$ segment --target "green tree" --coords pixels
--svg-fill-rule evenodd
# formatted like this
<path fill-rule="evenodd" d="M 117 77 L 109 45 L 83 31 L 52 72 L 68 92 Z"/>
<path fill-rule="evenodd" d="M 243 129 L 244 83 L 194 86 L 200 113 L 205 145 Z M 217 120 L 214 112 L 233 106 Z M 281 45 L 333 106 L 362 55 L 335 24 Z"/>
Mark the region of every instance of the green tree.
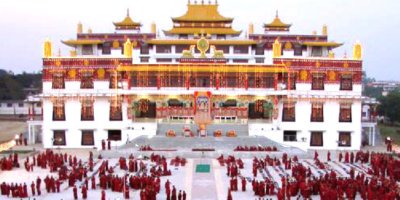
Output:
<path fill-rule="evenodd" d="M 379 114 L 385 116 L 392 124 L 395 122 L 400 122 L 400 90 L 395 90 L 391 92 L 385 97 L 380 98 L 380 103 L 381 103 L 378 108 L 378 110 Z"/>

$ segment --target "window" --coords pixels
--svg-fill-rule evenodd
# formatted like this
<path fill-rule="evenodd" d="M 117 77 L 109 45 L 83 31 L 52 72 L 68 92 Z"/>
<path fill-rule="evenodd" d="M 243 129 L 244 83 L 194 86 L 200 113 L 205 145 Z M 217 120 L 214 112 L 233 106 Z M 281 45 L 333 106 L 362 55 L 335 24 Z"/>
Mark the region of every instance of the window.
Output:
<path fill-rule="evenodd" d="M 83 45 L 82 48 L 82 55 L 93 55 L 93 46 L 91 45 Z"/>
<path fill-rule="evenodd" d="M 88 98 L 86 98 L 81 101 L 81 121 L 90 121 L 94 120 L 94 115 L 93 100 Z"/>
<path fill-rule="evenodd" d="M 284 131 L 283 137 L 283 141 L 286 142 L 296 142 L 297 140 L 297 132 L 295 131 Z"/>
<path fill-rule="evenodd" d="M 322 57 L 322 47 L 311 47 L 311 56 L 314 57 Z"/>
<path fill-rule="evenodd" d="M 158 62 L 171 63 L 172 61 L 172 59 L 168 58 L 157 58 L 156 61 Z"/>
<path fill-rule="evenodd" d="M 42 108 L 42 104 L 43 103 L 40 102 L 36 103 L 36 107 L 40 108 L 41 106 Z"/>
<path fill-rule="evenodd" d="M 56 99 L 54 103 L 53 101 L 53 121 L 65 121 L 65 105 L 64 101 L 58 99 L 57 101 Z"/>
<path fill-rule="evenodd" d="M 303 50 L 301 45 L 297 44 L 298 45 L 294 45 L 294 56 L 302 56 L 302 50 Z"/>
<path fill-rule="evenodd" d="M 94 144 L 94 137 L 93 130 L 82 130 L 82 136 L 81 145 L 84 146 L 93 146 Z"/>
<path fill-rule="evenodd" d="M 225 35 L 217 34 L 217 39 L 225 39 L 227 37 Z"/>
<path fill-rule="evenodd" d="M 115 73 L 111 73 L 110 75 L 109 84 L 109 88 L 112 89 L 121 88 L 119 85 L 120 79 L 120 75 Z"/>
<path fill-rule="evenodd" d="M 190 46 L 188 45 L 176 45 L 175 48 L 175 52 L 179 54 L 183 52 L 185 50 L 189 50 L 190 48 Z"/>
<path fill-rule="evenodd" d="M 140 57 L 140 62 L 143 63 L 148 63 L 149 61 L 149 57 Z"/>
<path fill-rule="evenodd" d="M 12 107 L 12 103 L 7 103 L 7 107 L 9 108 Z"/>
<path fill-rule="evenodd" d="M 225 53 L 223 54 L 229 54 L 229 46 L 225 45 L 217 45 L 216 48 L 217 50 L 221 50 Z"/>
<path fill-rule="evenodd" d="M 149 46 L 147 45 L 142 45 L 140 48 L 140 52 L 142 55 L 145 54 L 149 54 Z"/>
<path fill-rule="evenodd" d="M 257 46 L 255 50 L 255 55 L 264 55 L 264 47 L 262 46 Z"/>
<path fill-rule="evenodd" d="M 233 63 L 248 63 L 248 59 L 233 59 Z"/>
<path fill-rule="evenodd" d="M 84 71 L 86 72 L 81 72 L 81 81 L 80 88 L 83 89 L 93 89 L 93 73 L 89 71 Z"/>
<path fill-rule="evenodd" d="M 265 88 L 274 88 L 275 84 L 275 78 L 272 76 L 268 76 L 268 75 L 264 77 L 264 80 Z"/>
<path fill-rule="evenodd" d="M 256 58 L 255 61 L 256 59 L 256 63 L 264 63 L 264 58 Z"/>
<path fill-rule="evenodd" d="M 237 54 L 248 54 L 249 50 L 248 46 L 244 46 L 240 45 L 242 46 L 234 46 L 234 53 Z"/>
<path fill-rule="evenodd" d="M 105 55 L 110 55 L 111 53 L 111 42 L 105 42 L 104 44 L 103 42 L 102 50 L 102 54 Z"/>
<path fill-rule="evenodd" d="M 53 133 L 53 146 L 62 146 L 66 145 L 65 130 L 54 130 Z"/>
<path fill-rule="evenodd" d="M 295 103 L 284 103 L 283 106 L 282 121 L 287 122 L 294 122 L 295 120 Z"/>
<path fill-rule="evenodd" d="M 340 107 L 339 122 L 350 122 L 352 121 L 351 108 L 351 104 L 341 104 Z"/>
<path fill-rule="evenodd" d="M 171 46 L 169 45 L 157 45 L 156 48 L 156 53 L 171 53 Z"/>
<path fill-rule="evenodd" d="M 122 121 L 122 108 L 121 101 L 117 99 L 112 99 L 110 103 L 110 120 L 113 121 Z"/>
<path fill-rule="evenodd" d="M 108 140 L 117 141 L 121 141 L 121 130 L 109 130 L 108 133 Z"/>
<path fill-rule="evenodd" d="M 18 107 L 24 107 L 24 104 L 22 103 L 18 103 Z"/>
<path fill-rule="evenodd" d="M 186 34 L 179 34 L 179 39 L 188 39 L 188 35 Z"/>
<path fill-rule="evenodd" d="M 52 89 L 64 89 L 65 87 L 64 81 L 64 77 L 63 73 L 54 73 L 52 76 Z"/>
<path fill-rule="evenodd" d="M 313 74 L 312 77 L 312 90 L 324 90 L 324 80 L 325 78 L 323 74 Z"/>
<path fill-rule="evenodd" d="M 312 109 L 311 118 L 311 122 L 322 122 L 324 121 L 323 114 L 323 103 L 312 103 Z"/>
<path fill-rule="evenodd" d="M 311 132 L 310 146 L 323 146 L 323 132 L 319 131 L 313 131 L 315 132 Z"/>
<path fill-rule="evenodd" d="M 350 75 L 343 75 L 341 76 L 340 85 L 340 90 L 352 90 L 352 76 Z"/>
<path fill-rule="evenodd" d="M 351 133 L 349 132 L 339 132 L 339 137 L 338 146 L 345 147 L 350 147 L 351 145 Z"/>

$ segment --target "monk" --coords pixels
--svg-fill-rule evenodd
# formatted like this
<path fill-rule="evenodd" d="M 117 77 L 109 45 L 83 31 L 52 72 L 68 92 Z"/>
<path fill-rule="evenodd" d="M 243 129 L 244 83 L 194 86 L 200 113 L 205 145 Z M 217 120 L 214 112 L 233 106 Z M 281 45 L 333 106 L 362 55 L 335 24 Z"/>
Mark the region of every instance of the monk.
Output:
<path fill-rule="evenodd" d="M 101 193 L 101 200 L 106 200 L 106 194 L 104 190 L 102 190 Z"/>
<path fill-rule="evenodd" d="M 78 198 L 77 189 L 76 185 L 74 185 L 73 190 L 73 195 L 75 200 L 79 199 Z"/>

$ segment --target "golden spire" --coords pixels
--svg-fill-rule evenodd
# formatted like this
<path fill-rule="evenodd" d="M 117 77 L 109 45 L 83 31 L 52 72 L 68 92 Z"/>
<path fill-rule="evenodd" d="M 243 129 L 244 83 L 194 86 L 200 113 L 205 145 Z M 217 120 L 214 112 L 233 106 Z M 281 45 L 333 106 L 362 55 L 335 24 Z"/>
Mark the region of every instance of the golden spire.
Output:
<path fill-rule="evenodd" d="M 44 43 L 44 45 L 43 54 L 44 58 L 48 58 L 52 56 L 52 44 L 50 40 L 48 39 L 46 39 Z"/>
<path fill-rule="evenodd" d="M 155 22 L 154 21 L 151 25 L 151 32 L 154 34 L 156 34 L 157 31 Z"/>
<path fill-rule="evenodd" d="M 327 36 L 328 34 L 328 29 L 326 24 L 324 24 L 322 28 L 322 35 Z"/>
<path fill-rule="evenodd" d="M 253 23 L 250 23 L 249 26 L 248 34 L 254 34 L 254 27 Z"/>
<path fill-rule="evenodd" d="M 132 44 L 129 38 L 124 44 L 124 56 L 128 58 L 132 58 Z"/>
<path fill-rule="evenodd" d="M 331 58 L 335 58 L 335 53 L 333 51 L 329 51 L 328 54 L 329 54 L 328 57 Z"/>
<path fill-rule="evenodd" d="M 360 42 L 358 41 L 354 44 L 353 51 L 353 59 L 357 60 L 361 60 L 362 58 L 362 46 Z"/>
<path fill-rule="evenodd" d="M 89 35 L 90 34 L 92 33 L 92 29 L 90 27 L 88 30 Z"/>
<path fill-rule="evenodd" d="M 81 22 L 79 22 L 77 26 L 77 33 L 80 34 L 83 32 L 83 26 Z"/>
<path fill-rule="evenodd" d="M 278 39 L 276 39 L 273 45 L 273 58 L 279 58 L 281 55 L 281 45 Z"/>

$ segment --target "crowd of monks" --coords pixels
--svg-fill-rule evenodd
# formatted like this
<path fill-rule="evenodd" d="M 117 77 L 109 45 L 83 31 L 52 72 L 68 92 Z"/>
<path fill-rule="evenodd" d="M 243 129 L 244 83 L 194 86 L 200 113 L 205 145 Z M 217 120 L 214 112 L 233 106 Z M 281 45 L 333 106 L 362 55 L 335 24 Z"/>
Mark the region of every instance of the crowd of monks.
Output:
<path fill-rule="evenodd" d="M 233 150 L 236 151 L 269 151 L 267 152 L 273 151 L 277 151 L 277 147 L 274 146 L 270 147 L 272 146 L 268 146 L 262 147 L 264 146 L 238 146 Z"/>
<path fill-rule="evenodd" d="M 275 196 L 280 200 L 295 198 L 311 199 L 312 196 L 319 196 L 321 200 L 353 199 L 358 198 L 369 200 L 396 200 L 400 199 L 400 188 L 397 182 L 400 181 L 400 162 L 395 154 L 356 151 L 358 152 L 338 152 L 337 161 L 332 161 L 330 152 L 328 150 L 325 163 L 319 159 L 318 151 L 314 153 L 314 161 L 305 160 L 300 162 L 296 156 L 289 158 L 285 152 L 280 159 L 272 158 L 267 155 L 265 158 L 253 158 L 253 177 L 244 178 L 239 171 L 245 167 L 238 164 L 240 160 L 230 156 L 226 159 L 222 156 L 216 159 L 221 163 L 227 164 L 227 175 L 230 179 L 228 190 L 227 199 L 233 200 L 232 192 L 240 192 L 238 188 L 238 180 L 241 180 L 241 192 L 246 191 L 246 186 L 247 182 L 251 182 L 252 191 L 256 197 L 262 199 Z M 276 182 L 267 168 L 269 165 L 280 177 L 280 183 Z M 332 167 L 329 163 L 337 166 L 343 170 L 345 174 Z M 263 178 L 256 178 L 260 172 Z"/>

